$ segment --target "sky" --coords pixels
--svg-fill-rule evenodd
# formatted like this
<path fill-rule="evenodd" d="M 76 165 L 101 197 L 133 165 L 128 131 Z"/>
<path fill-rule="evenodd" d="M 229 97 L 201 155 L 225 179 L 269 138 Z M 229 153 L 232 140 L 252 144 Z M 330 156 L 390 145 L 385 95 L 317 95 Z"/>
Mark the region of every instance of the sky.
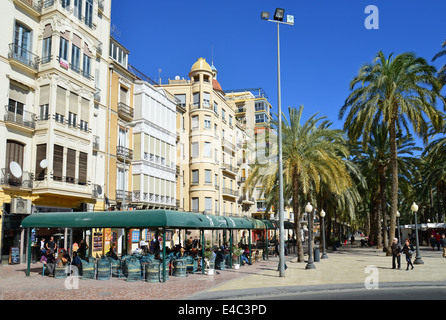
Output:
<path fill-rule="evenodd" d="M 224 90 L 247 88 L 263 88 L 273 109 L 277 113 L 277 24 L 259 19 L 262 11 L 269 11 L 272 17 L 276 8 L 285 8 L 285 15 L 294 15 L 294 26 L 280 25 L 281 90 L 282 110 L 286 111 L 290 107 L 304 106 L 304 120 L 317 113 L 333 122 L 333 128 L 343 129 L 343 120 L 338 119 L 339 110 L 350 93 L 349 84 L 363 64 L 371 62 L 380 49 L 387 55 L 412 51 L 421 56 L 438 68 L 446 63 L 446 56 L 431 62 L 432 57 L 441 50 L 441 45 L 446 39 L 446 0 L 281 0 L 277 1 L 257 0 L 194 1 L 176 0 L 155 1 L 151 0 L 112 0 L 112 24 L 115 38 L 130 51 L 129 63 L 157 82 L 160 75 L 164 83 L 178 75 L 187 79 L 191 66 L 201 56 L 218 69 L 218 80 Z M 378 9 L 378 29 L 367 29 L 364 22 L 371 14 L 364 11 L 371 4 Z"/>

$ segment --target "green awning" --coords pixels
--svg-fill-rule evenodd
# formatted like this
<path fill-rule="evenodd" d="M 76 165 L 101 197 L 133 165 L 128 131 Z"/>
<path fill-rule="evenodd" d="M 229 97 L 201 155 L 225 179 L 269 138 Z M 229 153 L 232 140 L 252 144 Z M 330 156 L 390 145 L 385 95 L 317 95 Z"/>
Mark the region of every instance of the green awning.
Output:
<path fill-rule="evenodd" d="M 131 210 L 129 211 L 112 211 L 90 212 L 55 212 L 37 213 L 30 215 L 22 220 L 21 226 L 25 228 L 43 227 L 76 228 L 139 228 L 162 227 L 174 228 L 197 229 L 250 229 L 254 227 L 248 219 L 240 218 L 227 217 L 179 211 L 167 210 Z"/>
<path fill-rule="evenodd" d="M 265 223 L 261 220 L 250 218 L 249 217 L 249 221 L 251 221 L 253 225 L 252 229 L 266 229 L 266 227 Z"/>
<path fill-rule="evenodd" d="M 262 220 L 265 225 L 267 229 L 274 229 L 278 228 L 278 225 L 275 224 L 274 221 L 268 220 Z"/>

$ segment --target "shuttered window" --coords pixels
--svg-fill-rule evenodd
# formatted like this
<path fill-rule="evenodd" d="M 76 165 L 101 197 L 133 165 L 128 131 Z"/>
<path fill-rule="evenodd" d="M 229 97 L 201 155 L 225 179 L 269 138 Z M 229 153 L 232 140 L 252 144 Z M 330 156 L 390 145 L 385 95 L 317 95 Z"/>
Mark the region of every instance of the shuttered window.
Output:
<path fill-rule="evenodd" d="M 46 159 L 46 153 L 47 145 L 45 144 L 39 144 L 38 146 L 37 144 L 36 154 L 35 173 L 35 178 L 37 181 L 41 181 L 45 179 L 46 168 L 42 168 L 41 165 L 41 161 L 45 159 Z"/>
<path fill-rule="evenodd" d="M 75 183 L 75 179 L 76 159 L 76 150 L 71 149 L 67 149 L 67 154 L 66 173 L 66 182 L 73 183 Z"/>
<path fill-rule="evenodd" d="M 63 146 L 55 145 L 54 144 L 53 163 L 53 180 L 62 181 L 63 171 L 63 156 L 64 150 Z"/>
<path fill-rule="evenodd" d="M 87 183 L 87 162 L 88 154 L 83 152 L 80 152 L 79 155 L 79 170 L 78 179 L 79 179 L 78 183 L 81 185 L 86 185 Z"/>

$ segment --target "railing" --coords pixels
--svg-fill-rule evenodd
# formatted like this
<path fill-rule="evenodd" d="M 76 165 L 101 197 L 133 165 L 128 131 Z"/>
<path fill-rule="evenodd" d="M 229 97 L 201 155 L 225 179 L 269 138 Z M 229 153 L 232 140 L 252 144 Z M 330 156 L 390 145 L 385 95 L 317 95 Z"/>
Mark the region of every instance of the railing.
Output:
<path fill-rule="evenodd" d="M 12 175 L 9 169 L 10 168 L 1 168 L 2 176 L 0 181 L 1 185 L 13 187 L 30 188 L 29 189 L 33 188 L 33 183 L 34 177 L 33 173 L 27 172 L 22 172 L 22 176 L 20 177 L 16 177 Z"/>
<path fill-rule="evenodd" d="M 231 164 L 223 163 L 222 162 L 222 166 L 224 169 L 233 173 L 237 173 L 237 167 L 232 166 Z"/>
<path fill-rule="evenodd" d="M 124 198 L 126 202 L 131 202 L 132 200 L 132 192 L 130 191 L 124 191 L 120 189 L 117 189 L 116 192 L 116 200 L 118 201 L 122 201 L 124 196 L 126 198 Z"/>
<path fill-rule="evenodd" d="M 26 5 L 39 13 L 41 13 L 42 9 L 42 1 L 40 0 L 20 0 L 18 1 Z"/>
<path fill-rule="evenodd" d="M 223 188 L 223 194 L 228 194 L 234 196 L 238 196 L 238 191 L 234 190 L 230 188 Z"/>
<path fill-rule="evenodd" d="M 12 42 L 9 46 L 10 49 L 8 54 L 8 58 L 16 60 L 36 70 L 38 70 L 39 58 L 40 57 L 36 55 L 24 48 L 13 43 Z"/>
<path fill-rule="evenodd" d="M 125 156 L 126 159 L 133 160 L 133 150 L 130 149 L 122 146 L 117 146 L 117 154 L 116 152 L 117 157 L 122 158 L 124 158 Z"/>
<path fill-rule="evenodd" d="M 134 112 L 133 108 L 129 106 L 122 102 L 119 102 L 118 105 L 118 114 L 126 118 L 127 119 L 133 119 L 134 113 Z"/>
<path fill-rule="evenodd" d="M 5 105 L 6 111 L 6 113 L 4 117 L 4 121 L 12 122 L 20 125 L 35 129 L 36 125 L 36 115 L 33 113 L 28 112 L 23 110 L 24 109 L 19 109 L 15 106 L 11 106 L 7 105 L 6 107 Z"/>
<path fill-rule="evenodd" d="M 225 146 L 233 150 L 235 150 L 235 145 L 231 142 L 225 139 L 225 138 L 221 139 L 223 140 L 223 146 Z"/>

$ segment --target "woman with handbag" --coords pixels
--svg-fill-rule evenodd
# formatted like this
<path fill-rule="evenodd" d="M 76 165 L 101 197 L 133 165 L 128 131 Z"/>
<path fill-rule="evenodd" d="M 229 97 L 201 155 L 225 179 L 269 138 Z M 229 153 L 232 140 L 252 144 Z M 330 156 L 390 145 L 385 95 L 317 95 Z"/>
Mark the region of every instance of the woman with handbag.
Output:
<path fill-rule="evenodd" d="M 406 238 L 404 247 L 402 248 L 402 252 L 405 254 L 406 258 L 407 266 L 406 271 L 409 270 L 409 266 L 411 266 L 411 270 L 415 268 L 414 267 L 411 260 L 414 250 L 414 248 L 412 244 L 410 244 L 410 240 Z"/>

